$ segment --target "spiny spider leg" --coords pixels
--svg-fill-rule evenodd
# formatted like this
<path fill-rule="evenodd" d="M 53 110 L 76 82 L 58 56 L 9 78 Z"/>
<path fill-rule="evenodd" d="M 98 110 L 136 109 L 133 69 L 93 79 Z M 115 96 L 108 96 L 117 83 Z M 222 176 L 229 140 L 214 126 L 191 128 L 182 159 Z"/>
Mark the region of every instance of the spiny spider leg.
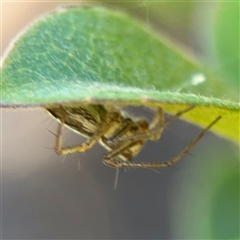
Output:
<path fill-rule="evenodd" d="M 60 123 L 58 128 L 56 140 L 56 145 L 55 150 L 59 155 L 72 154 L 70 153 L 80 152 L 84 152 L 92 147 L 101 137 L 109 128 L 109 125 L 107 124 L 102 125 L 98 131 L 98 132 L 93 135 L 93 136 L 88 138 L 83 144 L 77 146 L 66 148 L 62 148 L 63 131 L 65 119 L 60 119 L 61 123 Z"/>
<path fill-rule="evenodd" d="M 104 137 L 102 138 L 108 145 L 112 146 L 120 144 L 124 149 L 126 142 L 134 142 L 139 140 L 142 142 L 144 142 L 149 139 L 153 141 L 159 139 L 162 133 L 164 124 L 164 116 L 162 108 L 158 108 L 149 129 L 141 132 L 136 132 L 136 134 L 128 136 L 124 135 L 131 126 L 132 121 L 127 121 L 125 126 L 114 133 L 114 135 L 109 138 Z M 147 122 L 144 120 L 139 120 L 137 124 L 141 125 L 140 121 Z M 143 141 L 141 140 L 146 139 Z"/>
<path fill-rule="evenodd" d="M 155 116 L 152 123 L 151 123 L 149 131 L 146 133 L 146 137 L 144 138 L 147 138 L 153 141 L 155 141 L 159 139 L 160 138 L 163 131 L 168 125 L 177 119 L 183 114 L 193 109 L 196 106 L 191 106 L 183 110 L 178 112 L 174 115 L 170 117 L 167 121 L 164 120 L 164 116 L 163 112 L 161 108 L 158 108 L 157 114 Z M 138 137 L 138 135 L 135 136 Z"/>
<path fill-rule="evenodd" d="M 56 144 L 55 151 L 60 155 L 64 155 L 73 153 L 78 152 L 83 152 L 92 147 L 98 140 L 98 139 L 100 136 L 95 135 L 93 138 L 86 139 L 88 140 L 81 145 L 73 147 L 66 148 L 62 148 L 62 146 L 64 122 L 62 121 L 63 122 L 59 123 L 58 132 L 57 130 Z"/>
<path fill-rule="evenodd" d="M 150 125 L 149 131 L 135 134 L 137 135 L 132 136 L 114 139 L 108 139 L 108 141 L 118 142 L 119 143 L 132 140 L 133 141 L 134 141 L 138 139 L 143 139 L 155 141 L 159 139 L 160 138 L 162 133 L 166 126 L 167 126 L 171 123 L 177 119 L 183 114 L 193 109 L 196 106 L 191 105 L 191 106 L 183 110 L 178 112 L 174 115 L 170 117 L 167 121 L 164 121 L 164 115 L 161 107 L 158 108 L 156 113 L 151 124 Z"/>
<path fill-rule="evenodd" d="M 164 115 L 162 110 L 160 107 L 158 110 L 157 114 L 156 114 L 152 123 L 150 126 L 149 131 L 146 135 L 149 135 L 145 137 L 153 141 L 157 141 L 160 138 L 163 131 L 166 127 L 174 121 L 178 119 L 180 116 L 189 111 L 193 109 L 196 106 L 191 105 L 191 106 L 183 110 L 178 112 L 174 115 L 170 117 L 166 122 L 164 119 Z M 156 121 L 157 116 L 158 118 L 158 122 Z M 161 109 L 161 113 L 159 112 L 160 110 Z"/>
<path fill-rule="evenodd" d="M 128 119 L 123 119 L 123 122 L 122 123 L 116 131 L 112 134 L 110 138 L 104 137 L 103 135 L 103 140 L 110 142 L 115 142 L 112 140 L 122 136 L 127 132 L 128 132 L 131 127 L 131 123 L 132 123 L 131 119 L 127 118 Z"/>
<path fill-rule="evenodd" d="M 148 139 L 154 141 L 160 138 L 162 133 L 164 129 L 164 114 L 162 108 L 158 108 L 156 113 L 151 124 L 150 125 L 148 133 L 149 132 L 151 131 L 151 134 L 148 134 Z"/>
<path fill-rule="evenodd" d="M 109 153 L 105 155 L 103 160 L 104 164 L 106 164 L 105 160 L 111 160 L 109 161 L 114 162 L 114 158 L 118 157 L 120 155 L 130 148 L 135 146 L 136 145 L 141 144 L 141 146 L 144 141 L 142 141 L 138 139 L 134 141 L 128 141 L 120 145 L 116 148 L 115 148 L 109 152 Z"/>
<path fill-rule="evenodd" d="M 176 156 L 170 160 L 165 162 L 145 162 L 147 163 L 141 162 L 126 162 L 115 160 L 113 159 L 114 155 L 110 153 L 104 157 L 103 162 L 106 165 L 117 168 L 127 167 L 131 167 L 136 168 L 136 167 L 143 168 L 154 168 L 169 167 L 177 162 L 189 152 L 193 147 L 209 129 L 221 119 L 221 116 L 218 116 L 215 120 L 210 123 L 206 128 L 202 129 L 198 136 L 180 153 Z"/>
<path fill-rule="evenodd" d="M 178 119 L 180 116 L 189 111 L 193 109 L 194 108 L 196 107 L 193 105 L 191 105 L 191 106 L 183 110 L 178 112 L 174 115 L 169 117 L 169 120 L 168 118 L 166 122 L 165 120 L 164 127 L 164 128 L 170 124 L 174 121 Z"/>

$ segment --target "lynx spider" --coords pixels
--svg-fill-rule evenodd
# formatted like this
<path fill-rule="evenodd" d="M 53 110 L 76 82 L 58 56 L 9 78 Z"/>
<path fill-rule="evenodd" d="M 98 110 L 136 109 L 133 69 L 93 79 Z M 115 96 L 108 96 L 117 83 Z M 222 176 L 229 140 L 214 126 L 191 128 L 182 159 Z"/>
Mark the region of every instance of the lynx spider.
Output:
<path fill-rule="evenodd" d="M 124 112 L 110 105 L 99 105 L 87 104 L 89 105 L 72 106 L 64 106 L 48 108 L 49 113 L 60 120 L 56 137 L 56 145 L 55 150 L 57 154 L 62 155 L 78 152 L 84 152 L 93 147 L 94 144 L 99 141 L 101 145 L 107 149 L 108 153 L 104 156 L 102 161 L 105 165 L 119 169 L 124 167 L 143 168 L 154 168 L 169 167 L 179 161 L 182 157 L 186 155 L 199 140 L 216 122 L 220 120 L 221 116 L 219 116 L 209 124 L 206 128 L 202 129 L 197 137 L 181 152 L 179 154 L 168 161 L 164 162 L 130 162 L 132 158 L 138 154 L 147 140 L 155 141 L 159 139 L 164 129 L 171 123 L 183 114 L 193 109 L 195 106 L 191 106 L 177 113 L 166 121 L 164 120 L 164 116 L 162 108 L 158 108 L 150 126 L 145 119 L 134 119 Z M 77 146 L 66 148 L 62 148 L 63 134 L 64 125 L 66 125 L 78 133 L 86 137 L 88 139 L 82 144 Z"/>

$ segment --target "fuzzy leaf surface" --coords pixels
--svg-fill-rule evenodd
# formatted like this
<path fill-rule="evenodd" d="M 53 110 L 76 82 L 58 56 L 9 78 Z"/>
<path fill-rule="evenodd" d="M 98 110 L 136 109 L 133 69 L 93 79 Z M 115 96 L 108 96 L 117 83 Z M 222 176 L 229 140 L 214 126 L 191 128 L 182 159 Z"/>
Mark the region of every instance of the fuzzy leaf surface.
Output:
<path fill-rule="evenodd" d="M 195 109 L 182 117 L 201 126 L 205 126 L 218 116 L 223 118 L 212 128 L 215 132 L 237 142 L 239 138 L 239 109 L 238 92 L 222 80 L 217 78 L 203 68 L 194 63 L 174 49 L 163 37 L 154 35 L 155 33 L 123 13 L 106 9 L 101 7 L 73 8 L 62 9 L 44 17 L 31 26 L 15 43 L 4 59 L 1 70 L 1 91 L 2 107 L 47 107 L 62 104 L 69 105 L 86 103 L 123 105 L 143 105 L 151 107 L 162 107 L 166 112 L 175 113 L 190 105 L 196 105 Z"/>

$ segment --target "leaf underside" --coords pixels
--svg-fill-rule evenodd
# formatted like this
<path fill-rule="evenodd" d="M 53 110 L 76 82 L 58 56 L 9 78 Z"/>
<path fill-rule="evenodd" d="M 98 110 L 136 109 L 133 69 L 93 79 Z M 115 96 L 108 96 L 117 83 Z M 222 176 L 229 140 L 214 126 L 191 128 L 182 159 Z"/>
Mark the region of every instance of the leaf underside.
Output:
<path fill-rule="evenodd" d="M 174 113 L 191 105 L 197 106 L 191 111 L 182 117 L 201 126 L 206 126 L 218 116 L 223 118 L 212 128 L 215 132 L 237 142 L 239 138 L 239 108 L 238 93 L 235 89 L 231 89 L 226 82 L 214 76 L 203 68 L 195 64 L 172 48 L 168 42 L 155 34 L 148 28 L 122 13 L 99 7 L 77 7 L 62 9 L 39 20 L 18 39 L 5 57 L 1 70 L 1 91 L 2 107 L 47 107 L 62 104 L 66 105 L 93 104 L 112 104 L 121 106 L 130 105 L 142 105 L 150 107 L 161 107 L 166 111 Z"/>

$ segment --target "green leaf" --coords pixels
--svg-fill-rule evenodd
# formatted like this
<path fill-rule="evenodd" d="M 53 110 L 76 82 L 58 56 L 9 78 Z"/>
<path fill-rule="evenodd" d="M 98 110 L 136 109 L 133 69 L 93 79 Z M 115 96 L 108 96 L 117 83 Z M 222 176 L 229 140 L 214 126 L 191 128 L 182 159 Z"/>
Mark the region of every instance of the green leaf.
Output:
<path fill-rule="evenodd" d="M 239 6 L 239 2 L 219 2 L 219 7 L 216 15 L 215 22 L 214 34 L 216 45 L 215 44 L 216 49 L 216 53 L 220 67 L 220 73 L 227 78 L 229 83 L 235 87 L 239 89 L 239 71 L 240 67 L 239 54 L 239 33 L 240 29 L 239 24 L 239 13 L 240 9 Z"/>
<path fill-rule="evenodd" d="M 62 9 L 39 20 L 18 39 L 9 53 L 5 58 L 1 71 L 1 95 L 3 107 L 47 107 L 62 104 L 68 105 L 86 103 L 95 103 L 125 105 L 143 105 L 151 107 L 161 106 L 166 111 L 173 113 L 193 104 L 196 108 L 185 115 L 184 118 L 203 126 L 208 124 L 220 114 L 223 118 L 212 128 L 219 133 L 233 140 L 238 140 L 239 124 L 239 110 L 238 93 L 222 81 L 201 67 L 195 64 L 172 48 L 169 43 L 157 36 L 151 31 L 122 13 L 105 9 L 100 7 L 91 7 L 85 8 L 77 7 L 73 8 Z"/>

